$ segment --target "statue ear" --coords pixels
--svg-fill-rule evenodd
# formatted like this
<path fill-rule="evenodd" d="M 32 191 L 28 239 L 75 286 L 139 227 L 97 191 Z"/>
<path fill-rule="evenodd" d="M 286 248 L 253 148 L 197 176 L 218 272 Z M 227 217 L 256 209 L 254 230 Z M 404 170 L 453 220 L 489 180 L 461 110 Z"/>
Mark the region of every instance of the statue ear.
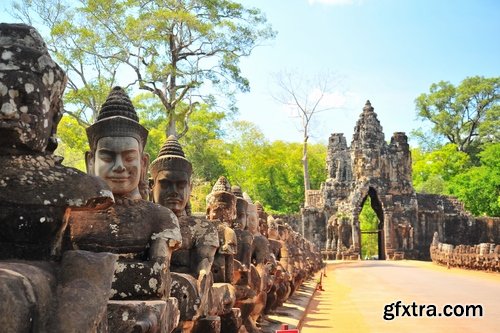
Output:
<path fill-rule="evenodd" d="M 95 176 L 94 160 L 94 156 L 93 152 L 89 151 L 85 152 L 85 161 L 87 173 L 88 174 Z"/>
<path fill-rule="evenodd" d="M 142 155 L 142 161 L 141 159 L 142 166 L 141 175 L 141 179 L 145 184 L 149 184 L 148 172 L 148 168 L 150 163 L 150 156 L 148 153 L 144 152 Z"/>

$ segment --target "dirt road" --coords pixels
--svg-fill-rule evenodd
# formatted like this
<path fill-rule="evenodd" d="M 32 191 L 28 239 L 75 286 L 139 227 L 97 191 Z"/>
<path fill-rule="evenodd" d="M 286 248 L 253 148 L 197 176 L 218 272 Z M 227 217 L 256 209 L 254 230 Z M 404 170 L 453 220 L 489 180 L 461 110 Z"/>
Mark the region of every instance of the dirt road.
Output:
<path fill-rule="evenodd" d="M 500 332 L 500 274 L 450 269 L 427 262 L 409 261 L 355 261 L 353 262 L 336 262 L 328 264 L 323 285 L 325 291 L 317 292 L 311 302 L 302 325 L 301 333 L 326 332 L 397 332 L 440 333 L 471 332 L 486 333 Z M 479 317 L 479 307 L 475 307 L 476 317 L 447 317 L 442 313 L 446 304 L 459 307 L 455 308 L 458 314 L 467 305 L 481 305 L 483 316 Z M 400 300 L 397 317 L 395 304 L 386 313 L 386 318 L 391 320 L 383 320 L 385 306 Z M 446 309 L 448 314 L 454 309 Z M 469 315 L 474 310 L 470 308 Z"/>

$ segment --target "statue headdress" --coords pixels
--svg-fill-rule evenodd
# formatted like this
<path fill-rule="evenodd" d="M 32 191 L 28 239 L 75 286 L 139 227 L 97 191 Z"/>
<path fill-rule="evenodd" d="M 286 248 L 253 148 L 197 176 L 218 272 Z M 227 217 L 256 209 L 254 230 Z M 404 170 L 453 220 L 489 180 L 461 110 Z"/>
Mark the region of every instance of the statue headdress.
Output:
<path fill-rule="evenodd" d="M 185 158 L 184 152 L 181 146 L 175 136 L 171 135 L 167 139 L 161 149 L 157 158 L 151 163 L 150 170 L 152 177 L 155 178 L 159 171 L 164 170 L 169 170 L 184 171 L 191 175 L 192 173 L 192 165 L 190 161 Z"/>
<path fill-rule="evenodd" d="M 144 149 L 147 140 L 148 132 L 143 126 L 138 123 L 139 119 L 130 99 L 122 87 L 115 86 L 108 96 L 100 111 L 96 122 L 87 128 L 86 132 L 91 150 L 96 150 L 98 140 L 104 137 L 133 137 L 137 139 L 141 147 Z"/>
<path fill-rule="evenodd" d="M 221 176 L 214 185 L 210 194 L 206 198 L 207 204 L 223 201 L 232 203 L 236 204 L 236 197 L 231 191 L 231 186 L 228 180 L 223 176 Z"/>

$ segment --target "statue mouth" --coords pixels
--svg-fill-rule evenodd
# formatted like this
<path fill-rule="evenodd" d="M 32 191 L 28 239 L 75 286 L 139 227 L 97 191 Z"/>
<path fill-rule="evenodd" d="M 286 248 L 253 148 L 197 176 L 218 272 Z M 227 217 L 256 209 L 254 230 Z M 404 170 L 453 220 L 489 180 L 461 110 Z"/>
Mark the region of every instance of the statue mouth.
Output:
<path fill-rule="evenodd" d="M 107 179 L 112 182 L 119 183 L 123 183 L 128 181 L 129 179 L 129 177 L 108 177 Z"/>

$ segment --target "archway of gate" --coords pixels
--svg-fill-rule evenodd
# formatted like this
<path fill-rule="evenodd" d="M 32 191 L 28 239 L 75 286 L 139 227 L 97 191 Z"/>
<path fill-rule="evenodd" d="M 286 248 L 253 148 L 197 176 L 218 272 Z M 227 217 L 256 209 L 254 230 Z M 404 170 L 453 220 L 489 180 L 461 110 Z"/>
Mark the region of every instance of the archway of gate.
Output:
<path fill-rule="evenodd" d="M 386 260 L 386 247 L 384 227 L 384 213 L 383 206 L 376 191 L 373 187 L 369 187 L 368 191 L 363 197 L 356 210 L 360 212 L 357 217 L 358 223 L 354 223 L 354 227 L 358 228 L 358 232 L 354 233 L 358 235 L 359 252 L 362 259 L 371 259 Z"/>

